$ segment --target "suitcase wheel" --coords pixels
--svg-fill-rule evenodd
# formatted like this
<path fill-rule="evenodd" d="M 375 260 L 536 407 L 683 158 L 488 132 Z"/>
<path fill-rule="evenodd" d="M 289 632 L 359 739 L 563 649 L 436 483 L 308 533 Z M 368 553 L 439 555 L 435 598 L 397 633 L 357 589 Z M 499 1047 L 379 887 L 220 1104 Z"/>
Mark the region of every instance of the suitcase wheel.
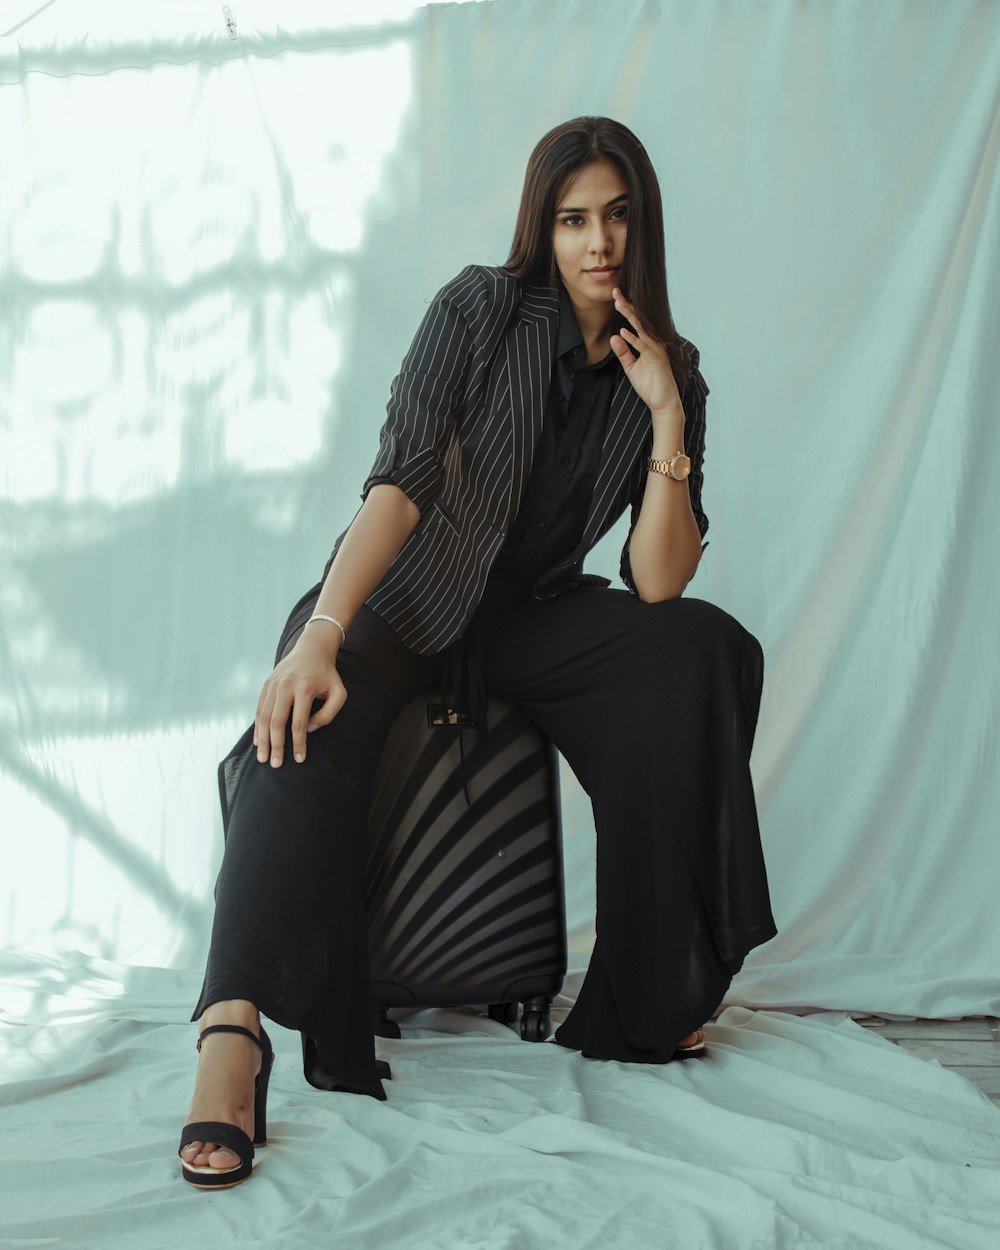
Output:
<path fill-rule="evenodd" d="M 373 1035 L 380 1037 L 397 1039 L 401 1038 L 401 1030 L 399 1024 L 387 1016 L 387 1008 L 382 1005 L 373 1005 Z"/>
<path fill-rule="evenodd" d="M 546 1040 L 551 1029 L 550 1009 L 550 1000 L 542 995 L 525 1001 L 520 1028 L 522 1040 L 537 1042 L 542 1042 Z"/>

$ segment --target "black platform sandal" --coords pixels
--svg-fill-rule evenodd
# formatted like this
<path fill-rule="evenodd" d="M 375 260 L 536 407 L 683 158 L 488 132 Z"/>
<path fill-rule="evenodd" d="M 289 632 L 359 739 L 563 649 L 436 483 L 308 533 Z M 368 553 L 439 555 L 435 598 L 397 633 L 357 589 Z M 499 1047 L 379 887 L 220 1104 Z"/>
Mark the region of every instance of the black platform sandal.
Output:
<path fill-rule="evenodd" d="M 206 1027 L 199 1035 L 197 1048 L 200 1053 L 203 1038 L 211 1033 L 221 1031 L 243 1034 L 251 1039 L 263 1052 L 262 1067 L 255 1080 L 254 1093 L 254 1132 L 253 1141 L 237 1126 L 221 1122 L 190 1122 L 183 1127 L 178 1153 L 194 1141 L 213 1142 L 234 1152 L 241 1160 L 240 1164 L 224 1169 L 190 1164 L 181 1158 L 183 1179 L 196 1188 L 209 1189 L 234 1186 L 248 1178 L 252 1170 L 256 1145 L 265 1145 L 267 1136 L 266 1109 L 268 1083 L 274 1060 L 273 1048 L 264 1028 L 260 1027 L 260 1038 L 243 1026 L 220 1024 Z"/>
<path fill-rule="evenodd" d="M 690 1046 L 677 1046 L 672 1057 L 675 1060 L 682 1060 L 696 1058 L 704 1058 L 706 1055 L 706 1046 L 704 1038 L 702 1040 Z"/>

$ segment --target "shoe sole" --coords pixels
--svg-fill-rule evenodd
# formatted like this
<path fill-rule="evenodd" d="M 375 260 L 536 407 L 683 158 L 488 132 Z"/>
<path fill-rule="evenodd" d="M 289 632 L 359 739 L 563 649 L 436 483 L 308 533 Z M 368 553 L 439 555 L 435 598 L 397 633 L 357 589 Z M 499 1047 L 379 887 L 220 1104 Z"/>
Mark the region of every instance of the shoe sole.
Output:
<path fill-rule="evenodd" d="M 686 1047 L 677 1047 L 674 1052 L 673 1059 L 680 1060 L 698 1058 L 703 1058 L 707 1055 L 706 1044 L 704 1040 L 694 1045 Z"/>
<path fill-rule="evenodd" d="M 193 1178 L 199 1175 L 204 1176 L 226 1176 L 239 1170 L 243 1165 L 239 1164 L 229 1169 L 216 1169 L 206 1165 L 193 1165 L 186 1163 L 182 1160 L 181 1167 L 184 1180 L 193 1187 L 205 1190 L 228 1188 L 234 1187 L 249 1179 L 253 1170 L 260 1162 L 259 1158 L 255 1155 L 251 1162 L 250 1172 L 235 1181 L 229 1183 L 215 1182 L 208 1184 L 199 1184 L 197 1180 Z M 254 1142 L 255 1149 L 266 1146 L 268 1142 Z"/>

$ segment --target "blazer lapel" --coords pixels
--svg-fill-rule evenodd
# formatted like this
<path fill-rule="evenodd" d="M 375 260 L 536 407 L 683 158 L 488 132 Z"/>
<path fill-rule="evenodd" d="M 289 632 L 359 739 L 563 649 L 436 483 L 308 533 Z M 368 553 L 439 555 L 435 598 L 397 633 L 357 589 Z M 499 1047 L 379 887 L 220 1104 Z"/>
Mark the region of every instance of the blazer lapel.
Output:
<path fill-rule="evenodd" d="M 511 494 L 508 501 L 508 522 L 515 516 L 529 477 L 535 449 L 541 435 L 549 381 L 553 364 L 556 326 L 558 322 L 559 303 L 557 294 L 547 287 L 530 285 L 526 288 L 518 309 L 518 319 L 507 339 L 508 369 L 513 460 Z"/>

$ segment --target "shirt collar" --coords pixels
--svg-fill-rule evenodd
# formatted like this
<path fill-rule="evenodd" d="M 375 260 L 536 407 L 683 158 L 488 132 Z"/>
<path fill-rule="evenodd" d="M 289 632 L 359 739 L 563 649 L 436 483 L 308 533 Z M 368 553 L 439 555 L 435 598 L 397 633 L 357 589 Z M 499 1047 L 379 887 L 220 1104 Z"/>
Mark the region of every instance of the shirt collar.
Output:
<path fill-rule="evenodd" d="M 558 282 L 560 307 L 559 312 L 559 322 L 555 352 L 557 358 L 569 352 L 576 346 L 585 347 L 584 342 L 573 307 L 564 284 L 559 277 Z M 616 308 L 612 333 L 616 332 L 626 322 L 623 316 Z M 602 362 L 602 367 L 615 360 L 613 349 L 608 345 L 609 360 Z"/>

